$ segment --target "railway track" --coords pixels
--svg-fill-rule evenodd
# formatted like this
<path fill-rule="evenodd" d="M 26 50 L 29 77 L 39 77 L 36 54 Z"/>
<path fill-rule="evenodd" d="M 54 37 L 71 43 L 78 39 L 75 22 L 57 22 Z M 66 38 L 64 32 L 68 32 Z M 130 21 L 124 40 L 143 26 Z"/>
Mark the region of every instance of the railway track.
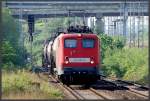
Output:
<path fill-rule="evenodd" d="M 136 94 L 136 95 L 144 98 L 148 98 L 149 96 L 138 92 L 135 90 L 129 87 L 127 88 L 129 88 L 128 92 L 130 92 Z"/>
<path fill-rule="evenodd" d="M 60 82 L 56 84 L 67 93 L 68 93 L 67 96 L 68 94 L 71 95 L 71 99 L 83 100 L 88 99 L 109 99 L 99 93 L 93 89 L 92 88 L 88 89 L 84 89 L 84 87 L 75 87 L 63 85 L 60 81 L 56 80 L 53 76 L 50 76 L 50 80 L 51 79 L 56 82 Z"/>
<path fill-rule="evenodd" d="M 116 95 L 115 94 L 115 92 L 113 91 L 106 90 L 106 92 L 103 92 L 103 90 L 100 90 L 96 88 L 93 86 L 89 87 L 91 88 L 85 89 L 84 87 L 68 86 L 67 86 L 63 84 L 58 80 L 54 77 L 53 76 L 49 76 L 49 80 L 50 79 L 54 82 L 55 82 L 54 86 L 58 85 L 57 86 L 61 89 L 62 89 L 63 92 L 64 90 L 65 95 L 66 95 L 71 99 L 83 100 L 86 99 L 105 99 L 103 100 L 111 99 L 115 99 L 118 96 L 118 94 L 121 95 L 122 92 L 123 98 L 124 99 L 131 99 L 127 97 L 126 96 L 127 93 L 128 95 L 132 94 L 139 97 L 136 98 L 147 99 L 148 99 L 149 95 L 148 97 L 148 88 L 140 86 L 136 84 L 132 84 L 132 83 L 119 80 L 114 80 L 108 79 L 102 80 L 104 81 L 102 84 L 102 82 L 98 84 L 94 85 L 97 86 L 95 87 L 103 85 L 106 86 L 101 88 L 113 89 L 117 88 L 117 89 L 122 89 L 119 91 L 119 90 L 118 91 L 119 93 L 116 93 Z M 110 97 L 109 95 L 108 93 L 107 95 L 107 91 L 109 91 L 110 93 Z M 112 97 L 114 94 L 116 96 L 116 97 Z"/>
<path fill-rule="evenodd" d="M 102 94 L 98 93 L 95 89 L 91 88 L 90 89 L 86 89 L 83 87 L 76 87 L 63 85 L 60 81 L 56 80 L 53 76 L 50 76 L 50 79 L 54 80 L 56 82 L 60 82 L 58 83 L 57 83 L 59 87 L 62 87 L 60 88 L 64 90 L 68 92 L 66 93 L 70 93 L 73 99 L 81 100 L 90 99 L 110 99 L 106 97 Z"/>
<path fill-rule="evenodd" d="M 111 99 L 107 97 L 96 90 L 92 88 L 90 88 L 91 91 L 100 96 L 104 99 Z"/>
<path fill-rule="evenodd" d="M 81 98 L 79 98 L 84 100 L 85 99 L 101 99 L 105 100 L 106 98 L 106 100 L 110 98 L 108 97 L 107 97 L 103 94 L 102 94 L 96 90 L 92 88 L 86 89 L 82 88 L 84 87 L 78 87 L 81 89 L 77 89 L 73 87 L 70 88 L 79 95 L 80 95 Z"/>
<path fill-rule="evenodd" d="M 143 98 L 148 98 L 149 97 L 148 94 L 148 87 L 145 87 L 134 83 L 130 83 L 125 81 L 120 80 L 116 80 L 122 83 L 126 84 L 128 85 L 123 86 L 127 88 L 128 88 L 128 92 L 131 92 L 137 95 L 138 96 L 145 97 Z M 147 91 L 147 93 L 144 92 Z"/>
<path fill-rule="evenodd" d="M 109 82 L 112 83 L 118 87 L 122 88 L 121 87 L 128 89 L 126 91 L 130 93 L 132 93 L 136 95 L 144 98 L 148 98 L 149 96 L 148 92 L 149 88 L 147 87 L 142 86 L 138 84 L 133 83 L 121 80 L 115 79 L 117 80 L 112 79 L 114 80 L 109 79 L 105 79 Z"/>

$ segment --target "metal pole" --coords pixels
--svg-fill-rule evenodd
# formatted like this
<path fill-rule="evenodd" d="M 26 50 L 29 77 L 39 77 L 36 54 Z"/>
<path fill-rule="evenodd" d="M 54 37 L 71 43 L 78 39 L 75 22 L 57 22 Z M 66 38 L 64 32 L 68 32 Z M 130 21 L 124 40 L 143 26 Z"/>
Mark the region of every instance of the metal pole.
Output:
<path fill-rule="evenodd" d="M 120 5 L 120 24 L 119 22 L 120 28 L 119 27 L 120 32 L 119 30 L 120 34 L 119 36 L 122 36 L 122 21 L 123 11 L 122 13 L 123 8 L 123 4 L 121 2 Z"/>
<path fill-rule="evenodd" d="M 19 25 L 20 27 L 19 28 L 20 32 L 19 30 L 20 34 L 20 37 L 19 44 L 21 47 L 22 48 L 23 48 L 22 50 L 23 52 L 23 54 L 21 54 L 24 61 L 25 56 L 24 52 L 24 37 L 22 26 L 22 19 L 23 17 L 22 12 L 22 8 L 20 8 L 20 12 L 19 17 L 20 21 Z M 20 6 L 22 6 L 22 3 L 20 3 Z"/>
<path fill-rule="evenodd" d="M 95 17 L 92 17 L 93 27 L 93 32 L 95 32 Z"/>
<path fill-rule="evenodd" d="M 144 47 L 144 34 L 143 36 L 144 32 L 144 16 L 143 12 L 144 12 L 143 6 L 142 5 L 141 10 L 142 22 L 142 47 Z"/>
<path fill-rule="evenodd" d="M 113 21 L 113 17 L 111 15 L 111 28 L 110 26 L 111 30 L 111 36 L 113 36 L 113 26 L 114 28 Z"/>
<path fill-rule="evenodd" d="M 139 8 L 138 6 L 138 31 L 137 35 L 138 39 L 137 42 L 138 40 L 138 49 L 140 46 L 140 1 L 138 4 Z"/>
<path fill-rule="evenodd" d="M 116 18 L 114 21 L 114 28 L 113 35 L 116 36 Z"/>
<path fill-rule="evenodd" d="M 114 30 L 113 26 L 114 28 L 113 21 L 113 17 L 111 15 L 111 36 L 113 36 L 113 28 Z"/>
<path fill-rule="evenodd" d="M 126 42 L 126 26 L 127 22 L 126 24 L 127 20 L 127 15 L 128 13 L 126 5 L 126 0 L 123 6 L 124 7 L 123 10 L 123 36 L 125 39 L 125 44 Z"/>
<path fill-rule="evenodd" d="M 74 16 L 74 27 L 76 24 L 76 16 Z"/>
<path fill-rule="evenodd" d="M 116 27 L 117 25 L 116 22 L 117 24 L 116 19 L 116 15 L 114 18 L 114 36 L 116 36 Z"/>
<path fill-rule="evenodd" d="M 132 32 L 131 28 L 132 30 L 131 21 L 131 15 L 132 17 L 131 10 L 132 12 L 131 7 L 132 7 L 130 2 L 130 29 L 129 42 L 129 47 L 131 47 L 131 32 L 132 34 L 131 30 Z"/>
<path fill-rule="evenodd" d="M 136 7 L 135 9 L 135 4 L 133 2 L 133 12 L 134 10 L 133 17 L 133 38 L 134 48 L 136 43 L 135 40 L 136 35 L 135 32 L 135 13 Z"/>
<path fill-rule="evenodd" d="M 112 15 L 110 18 L 109 30 L 110 28 L 110 36 L 112 36 Z"/>
<path fill-rule="evenodd" d="M 33 57 L 32 54 L 33 56 L 32 51 L 32 46 L 33 36 L 30 36 L 30 47 L 31 59 L 31 69 L 33 66 Z"/>
<path fill-rule="evenodd" d="M 119 25 L 118 20 L 118 16 L 117 16 L 116 29 L 116 34 L 118 38 L 119 41 L 119 30 L 118 23 Z"/>
<path fill-rule="evenodd" d="M 69 9 L 68 16 L 68 25 L 70 28 L 70 11 Z"/>
<path fill-rule="evenodd" d="M 104 35 L 106 33 L 106 29 L 105 20 L 105 16 L 103 17 L 104 27 Z"/>
<path fill-rule="evenodd" d="M 109 15 L 108 18 L 108 36 L 110 34 L 109 31 Z"/>
<path fill-rule="evenodd" d="M 90 19 L 90 26 L 93 32 L 93 26 L 94 28 L 93 21 L 92 17 L 91 16 Z"/>
<path fill-rule="evenodd" d="M 83 11 L 83 25 L 85 26 L 86 25 L 85 20 L 86 20 L 85 15 L 85 11 Z"/>

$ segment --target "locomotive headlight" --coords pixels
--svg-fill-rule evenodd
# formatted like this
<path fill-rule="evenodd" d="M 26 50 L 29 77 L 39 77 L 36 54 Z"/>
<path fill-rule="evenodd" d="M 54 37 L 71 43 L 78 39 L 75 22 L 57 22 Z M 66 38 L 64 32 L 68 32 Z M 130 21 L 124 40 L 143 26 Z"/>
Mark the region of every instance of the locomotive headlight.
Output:
<path fill-rule="evenodd" d="M 81 38 L 82 36 L 82 34 L 78 34 L 78 37 Z"/>
<path fill-rule="evenodd" d="M 66 64 L 70 63 L 68 62 L 70 61 L 65 61 Z"/>
<path fill-rule="evenodd" d="M 69 59 L 66 55 L 65 59 L 65 63 L 68 64 L 69 63 Z"/>
<path fill-rule="evenodd" d="M 91 63 L 92 64 L 95 62 L 92 60 Z"/>
<path fill-rule="evenodd" d="M 83 35 L 79 34 L 77 35 L 80 37 Z"/>
<path fill-rule="evenodd" d="M 94 59 L 95 58 L 91 57 L 91 62 L 89 63 L 94 64 Z"/>

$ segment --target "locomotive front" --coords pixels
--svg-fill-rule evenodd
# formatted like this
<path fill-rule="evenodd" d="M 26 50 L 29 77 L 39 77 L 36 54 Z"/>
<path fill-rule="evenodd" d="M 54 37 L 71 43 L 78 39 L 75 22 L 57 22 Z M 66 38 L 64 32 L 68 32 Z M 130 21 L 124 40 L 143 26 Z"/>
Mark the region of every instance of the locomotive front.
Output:
<path fill-rule="evenodd" d="M 96 34 L 63 34 L 58 37 L 56 42 L 53 42 L 56 44 L 57 42 L 57 46 L 55 48 L 55 54 L 56 68 L 57 74 L 62 81 L 63 83 L 67 83 L 67 84 L 71 83 L 75 84 L 88 83 L 93 83 L 97 81 L 99 77 L 99 64 L 100 60 L 99 55 L 100 57 L 99 50 L 100 52 L 99 44 L 99 40 Z"/>

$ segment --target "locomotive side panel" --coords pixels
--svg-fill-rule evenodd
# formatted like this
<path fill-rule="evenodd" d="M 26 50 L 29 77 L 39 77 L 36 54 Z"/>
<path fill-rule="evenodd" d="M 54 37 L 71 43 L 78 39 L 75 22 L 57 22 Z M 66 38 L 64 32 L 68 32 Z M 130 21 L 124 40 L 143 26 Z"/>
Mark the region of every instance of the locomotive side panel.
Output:
<path fill-rule="evenodd" d="M 47 47 L 47 57 L 49 64 L 51 64 L 52 54 L 52 47 L 53 41 L 50 41 Z"/>
<path fill-rule="evenodd" d="M 63 60 L 64 55 L 63 54 L 63 46 L 64 46 L 62 42 L 63 41 L 61 37 L 60 36 L 57 40 L 57 44 L 56 53 L 56 66 L 58 75 L 60 75 L 64 74 L 63 69 L 63 65 L 62 65 L 64 61 Z"/>
<path fill-rule="evenodd" d="M 63 53 L 62 50 L 62 46 L 61 41 L 59 37 L 57 37 L 54 41 L 52 48 L 53 52 L 52 50 L 54 64 L 56 68 L 56 71 L 58 75 L 62 75 L 63 73 L 64 72 L 60 69 L 62 69 L 62 64 L 61 66 L 62 62 L 62 56 L 63 58 L 62 53 Z"/>

